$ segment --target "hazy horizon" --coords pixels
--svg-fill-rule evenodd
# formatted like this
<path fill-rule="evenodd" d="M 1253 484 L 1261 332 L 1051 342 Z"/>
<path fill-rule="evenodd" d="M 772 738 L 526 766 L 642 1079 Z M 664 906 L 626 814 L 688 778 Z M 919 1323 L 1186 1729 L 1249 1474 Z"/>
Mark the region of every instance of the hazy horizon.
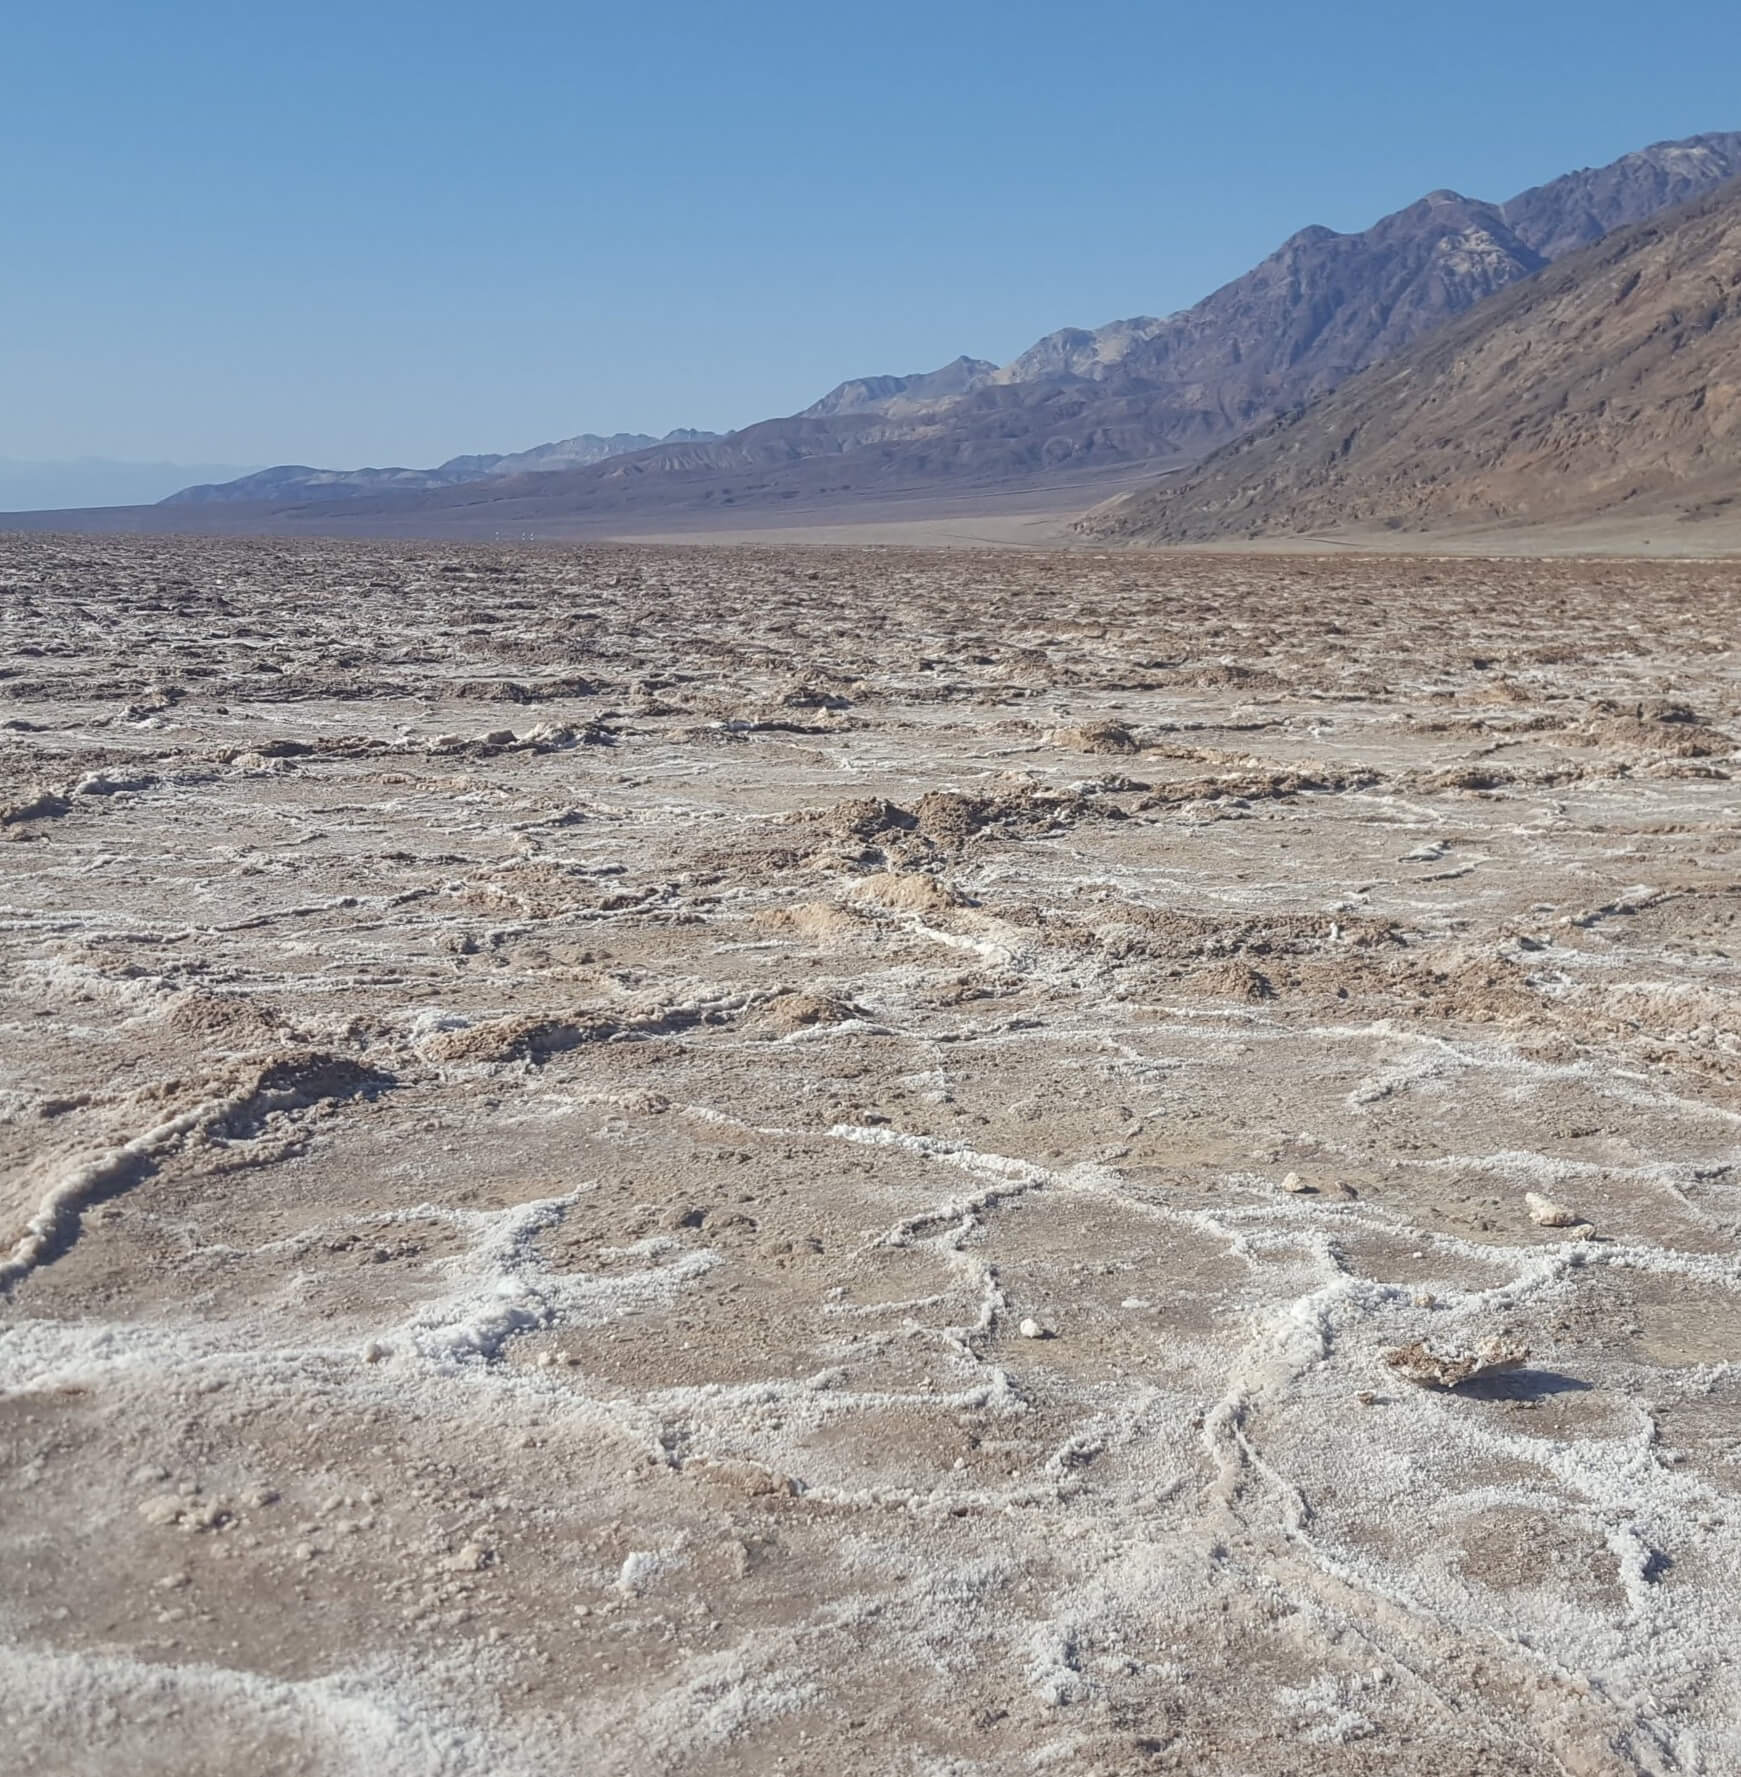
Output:
<path fill-rule="evenodd" d="M 0 511 L 21 512 L 152 504 L 188 486 L 230 480 L 255 472 L 263 464 L 184 463 L 90 457 L 39 461 L 0 457 Z"/>

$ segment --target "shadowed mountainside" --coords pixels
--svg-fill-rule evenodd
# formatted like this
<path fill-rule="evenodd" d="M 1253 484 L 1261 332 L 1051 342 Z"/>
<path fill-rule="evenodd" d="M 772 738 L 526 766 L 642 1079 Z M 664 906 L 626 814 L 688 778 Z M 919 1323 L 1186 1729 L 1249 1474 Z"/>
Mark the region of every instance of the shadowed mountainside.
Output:
<path fill-rule="evenodd" d="M 1704 198 L 1593 245 L 1309 407 L 1221 450 L 1180 480 L 1108 503 L 1079 526 L 1086 535 L 1166 544 L 1291 534 L 1343 527 L 1425 528 L 1460 523 L 1575 521 L 1625 510 L 1699 520 L 1733 505 L 1741 459 L 1741 179 Z"/>

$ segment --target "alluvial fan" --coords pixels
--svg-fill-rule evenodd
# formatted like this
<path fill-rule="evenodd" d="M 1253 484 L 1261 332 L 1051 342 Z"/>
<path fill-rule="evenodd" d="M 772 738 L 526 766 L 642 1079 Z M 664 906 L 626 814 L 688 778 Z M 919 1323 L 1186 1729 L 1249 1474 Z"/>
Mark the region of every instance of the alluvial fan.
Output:
<path fill-rule="evenodd" d="M 16 1768 L 43 1773 L 1008 1773 L 1720 1773 L 1741 1768 L 1741 1016 L 1733 573 L 1718 566 L 848 551 L 544 549 L 15 538 L 0 543 L 0 930 L 0 1714 Z"/>

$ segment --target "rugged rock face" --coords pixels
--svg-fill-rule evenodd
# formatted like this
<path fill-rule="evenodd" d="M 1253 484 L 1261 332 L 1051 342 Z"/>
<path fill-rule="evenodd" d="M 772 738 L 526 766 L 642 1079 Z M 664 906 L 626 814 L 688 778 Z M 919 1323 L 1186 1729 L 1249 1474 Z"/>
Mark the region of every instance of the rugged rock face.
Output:
<path fill-rule="evenodd" d="M 1506 221 L 1523 241 L 1551 261 L 1599 239 L 1605 234 L 1691 200 L 1741 173 L 1741 132 L 1703 134 L 1646 148 L 1599 169 L 1586 169 L 1524 192 L 1501 207 Z"/>
<path fill-rule="evenodd" d="M 1500 208 L 1440 190 L 1355 236 L 1314 227 L 1301 231 L 1252 271 L 1189 310 L 1162 321 L 1122 321 L 1091 333 L 1065 333 L 1041 342 L 1000 375 L 1014 383 L 1045 374 L 1092 381 L 1120 394 L 1140 390 L 1174 416 L 1181 440 L 1200 434 L 1199 417 L 1219 431 L 1238 430 L 1327 390 L 1547 263 L 1506 225 Z"/>
<path fill-rule="evenodd" d="M 1498 205 L 1439 190 L 1357 234 L 1343 235 L 1319 226 L 1303 229 L 1257 267 L 1187 311 L 1165 318 L 1135 317 L 1092 330 L 1067 329 L 1046 337 L 994 375 L 995 384 L 1090 381 L 1125 399 L 1140 391 L 1158 409 L 1148 429 L 1187 450 L 1209 435 L 1241 431 L 1326 392 L 1570 251 L 1710 190 L 1741 171 L 1741 134 L 1731 133 L 1656 145 L 1600 169 L 1578 171 Z"/>
<path fill-rule="evenodd" d="M 1307 408 L 1219 451 L 1179 481 L 1101 507 L 1082 523 L 1090 535 L 1164 543 L 1281 534 L 1350 526 L 1421 527 L 1444 523 L 1580 519 L 1619 511 L 1676 509 L 1693 518 L 1731 505 L 1741 461 L 1741 179 L 1703 199 L 1591 246 Z"/>
<path fill-rule="evenodd" d="M 843 413 L 890 412 L 913 408 L 983 386 L 994 377 L 998 367 L 990 361 L 962 355 L 935 371 L 913 375 L 877 376 L 846 380 L 803 411 L 799 417 L 826 417 Z"/>

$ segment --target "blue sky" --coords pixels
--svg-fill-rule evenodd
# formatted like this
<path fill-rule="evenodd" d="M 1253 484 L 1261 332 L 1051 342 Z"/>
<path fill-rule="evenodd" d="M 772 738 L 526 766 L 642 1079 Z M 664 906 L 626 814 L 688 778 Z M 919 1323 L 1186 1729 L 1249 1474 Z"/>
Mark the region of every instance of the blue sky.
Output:
<path fill-rule="evenodd" d="M 1659 31 L 1647 10 L 1606 0 L 1467 0 L 1456 8 L 1381 4 L 958 4 L 624 3 L 260 5 L 19 1 L 6 22 L 0 226 L 0 457 L 412 464 L 586 431 L 726 428 L 800 406 L 846 375 L 929 368 L 961 351 L 1004 360 L 1052 328 L 1187 306 L 1311 221 L 1352 230 L 1440 185 L 1491 198 L 1661 138 L 1741 126 L 1741 6 L 1686 0 Z"/>

